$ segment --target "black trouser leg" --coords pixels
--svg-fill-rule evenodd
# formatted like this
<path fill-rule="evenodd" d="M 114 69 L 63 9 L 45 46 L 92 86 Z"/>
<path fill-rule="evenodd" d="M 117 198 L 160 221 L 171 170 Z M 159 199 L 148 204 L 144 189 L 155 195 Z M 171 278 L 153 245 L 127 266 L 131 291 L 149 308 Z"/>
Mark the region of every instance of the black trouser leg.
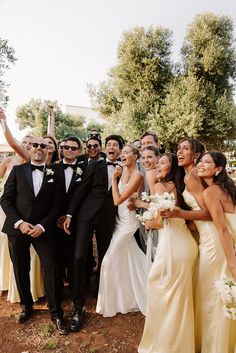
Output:
<path fill-rule="evenodd" d="M 80 307 L 84 306 L 86 297 L 86 272 L 88 251 L 90 242 L 94 231 L 94 226 L 86 222 L 78 221 L 76 226 L 75 239 L 74 265 L 73 268 L 73 299 L 76 310 Z"/>
<path fill-rule="evenodd" d="M 49 234 L 46 234 L 42 236 L 44 237 L 34 238 L 32 242 L 34 247 L 40 258 L 44 274 L 44 279 L 45 291 L 51 316 L 53 318 L 62 317 L 63 313 L 61 306 L 62 289 L 62 285 L 60 273 L 60 268 L 58 264 L 55 250 L 55 246 L 53 241 Z"/>
<path fill-rule="evenodd" d="M 22 235 L 15 236 L 13 235 L 8 235 L 9 249 L 10 255 L 13 265 L 16 283 L 20 298 L 20 304 L 24 309 L 31 308 L 33 304 L 33 300 L 30 289 L 30 249 L 31 241 L 28 235 Z"/>

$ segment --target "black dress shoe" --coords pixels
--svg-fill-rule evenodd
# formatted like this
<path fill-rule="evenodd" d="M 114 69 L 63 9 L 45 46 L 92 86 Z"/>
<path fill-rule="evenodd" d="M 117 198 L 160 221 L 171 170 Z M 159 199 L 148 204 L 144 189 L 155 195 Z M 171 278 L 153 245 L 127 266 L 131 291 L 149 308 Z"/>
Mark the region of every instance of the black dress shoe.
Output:
<path fill-rule="evenodd" d="M 23 311 L 18 315 L 17 322 L 18 323 L 22 324 L 26 322 L 32 317 L 33 313 L 33 309 L 32 308 L 30 309 L 21 310 Z"/>
<path fill-rule="evenodd" d="M 74 314 L 74 315 L 71 321 L 70 328 L 72 332 L 79 332 L 77 331 L 81 330 L 85 315 L 85 308 L 83 307 L 80 309 L 75 311 Z"/>
<path fill-rule="evenodd" d="M 58 332 L 60 334 L 64 335 L 68 333 L 69 331 L 63 319 L 59 318 L 53 318 L 51 319 L 53 323 L 55 328 Z"/>

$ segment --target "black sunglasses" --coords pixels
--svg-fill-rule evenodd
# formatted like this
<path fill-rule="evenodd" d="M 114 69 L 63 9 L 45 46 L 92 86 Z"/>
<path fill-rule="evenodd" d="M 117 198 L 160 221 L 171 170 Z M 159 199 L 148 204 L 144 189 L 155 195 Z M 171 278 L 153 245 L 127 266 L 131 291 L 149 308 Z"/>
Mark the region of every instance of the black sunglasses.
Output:
<path fill-rule="evenodd" d="M 38 144 L 40 143 L 32 143 L 33 148 L 38 148 L 39 145 L 41 149 L 45 149 L 47 146 L 47 144 L 42 143 Z"/>
<path fill-rule="evenodd" d="M 63 148 L 67 150 L 72 149 L 70 150 L 74 151 L 78 150 L 78 147 L 66 145 L 64 145 Z"/>
<path fill-rule="evenodd" d="M 86 146 L 88 149 L 97 148 L 99 147 L 99 144 L 89 144 Z"/>

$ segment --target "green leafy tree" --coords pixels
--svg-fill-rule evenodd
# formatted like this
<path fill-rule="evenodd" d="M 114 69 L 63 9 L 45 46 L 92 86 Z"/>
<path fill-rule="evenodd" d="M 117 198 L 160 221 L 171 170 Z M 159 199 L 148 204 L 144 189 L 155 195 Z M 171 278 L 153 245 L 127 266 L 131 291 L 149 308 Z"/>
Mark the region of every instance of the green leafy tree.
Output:
<path fill-rule="evenodd" d="M 234 140 L 236 136 L 236 120 L 235 107 L 233 99 L 233 82 L 235 78 L 236 60 L 233 35 L 233 29 L 232 22 L 228 17 L 215 15 L 211 13 L 206 13 L 197 16 L 193 23 L 189 26 L 182 50 L 182 65 L 183 69 L 168 86 L 168 93 L 160 110 L 157 110 L 149 116 L 152 123 L 152 127 L 155 127 L 162 141 L 173 150 L 181 138 L 185 136 L 200 138 L 206 144 L 208 148 L 216 148 L 223 149 L 225 146 L 225 141 Z"/>
<path fill-rule="evenodd" d="M 7 84 L 2 78 L 2 77 L 7 69 L 9 69 L 10 65 L 10 64 L 14 64 L 16 60 L 15 56 L 15 52 L 13 48 L 8 45 L 8 41 L 4 39 L 0 38 L 0 106 L 6 106 L 8 99 L 7 93 L 7 89 L 8 85 Z"/>
<path fill-rule="evenodd" d="M 47 134 L 47 130 L 49 110 L 49 106 L 53 106 L 54 111 L 55 115 L 55 134 L 57 139 L 59 140 L 66 137 L 70 135 L 74 135 L 80 137 L 83 133 L 83 118 L 78 116 L 72 116 L 68 114 L 64 114 L 61 110 L 56 101 L 53 102 L 48 100 L 35 99 L 31 99 L 28 103 L 18 108 L 16 112 L 17 120 L 20 129 L 25 129 L 23 128 L 29 127 L 32 129 L 32 133 L 36 135 L 42 136 Z"/>
<path fill-rule="evenodd" d="M 230 100 L 226 94 L 221 95 L 217 95 L 214 85 L 207 83 L 203 80 L 199 80 L 191 74 L 185 77 L 176 78 L 170 85 L 168 94 L 159 114 L 155 113 L 149 117 L 151 122 L 151 128 L 156 130 L 161 140 L 166 146 L 174 151 L 180 139 L 187 136 L 201 139 L 209 148 L 224 148 L 224 141 L 228 139 L 234 139 L 235 134 L 236 120 L 235 109 L 233 99 Z"/>
<path fill-rule="evenodd" d="M 128 139 L 133 139 L 149 126 L 148 114 L 153 111 L 154 107 L 160 106 L 166 94 L 165 87 L 172 77 L 172 66 L 170 58 L 172 40 L 170 31 L 161 27 L 149 27 L 147 30 L 142 27 L 136 27 L 132 30 L 124 33 L 118 48 L 118 65 L 110 69 L 108 79 L 97 88 L 90 86 L 90 94 L 95 106 L 103 116 L 107 117 L 110 127 L 106 127 L 107 133 L 111 127 L 113 132 L 121 133 Z"/>
<path fill-rule="evenodd" d="M 189 25 L 182 49 L 184 73 L 188 74 L 193 73 L 198 79 L 202 79 L 215 85 L 216 93 L 222 94 L 233 89 L 232 81 L 236 75 L 236 56 L 234 43 L 236 42 L 233 33 L 233 22 L 228 16 L 218 15 L 208 12 L 196 16 L 196 17 L 193 23 Z"/>

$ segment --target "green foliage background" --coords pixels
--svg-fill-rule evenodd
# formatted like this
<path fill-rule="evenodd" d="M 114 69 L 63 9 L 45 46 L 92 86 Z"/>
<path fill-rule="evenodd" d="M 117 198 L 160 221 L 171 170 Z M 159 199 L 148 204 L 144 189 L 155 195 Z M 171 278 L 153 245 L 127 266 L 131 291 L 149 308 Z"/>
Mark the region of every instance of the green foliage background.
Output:
<path fill-rule="evenodd" d="M 171 62 L 172 33 L 167 29 L 160 27 L 150 27 L 146 29 L 140 26 L 124 33 L 118 48 L 118 65 L 110 69 L 108 78 L 97 87 L 90 86 L 90 93 L 94 106 L 109 122 L 106 132 L 115 132 L 120 133 L 127 139 L 131 141 L 135 139 L 146 130 L 152 130 L 157 132 L 161 142 L 168 148 L 175 150 L 177 144 L 180 139 L 186 136 L 199 138 L 210 148 L 224 149 L 236 138 L 236 111 L 233 98 L 236 69 L 236 59 L 232 20 L 227 16 L 204 13 L 196 16 L 194 20 L 188 27 L 181 51 L 181 60 L 175 64 Z"/>

